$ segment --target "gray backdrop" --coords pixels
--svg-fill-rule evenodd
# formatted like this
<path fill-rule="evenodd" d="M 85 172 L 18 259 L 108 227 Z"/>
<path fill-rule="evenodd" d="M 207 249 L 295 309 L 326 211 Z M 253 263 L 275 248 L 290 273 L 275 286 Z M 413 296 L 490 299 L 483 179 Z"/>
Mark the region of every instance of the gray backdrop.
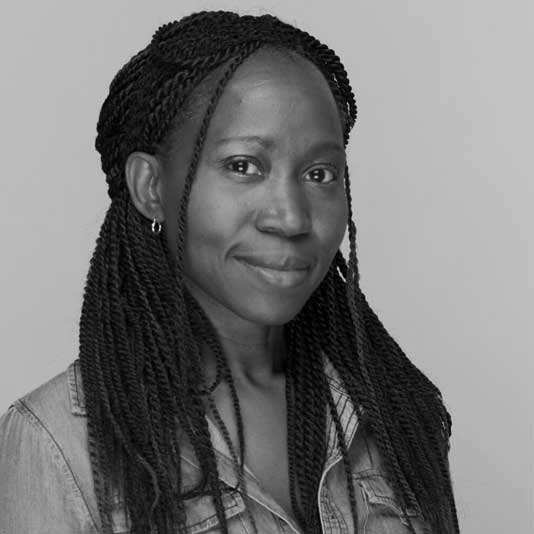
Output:
<path fill-rule="evenodd" d="M 97 115 L 108 85 L 118 68 L 149 40 L 157 26 L 199 8 L 227 8 L 258 13 L 269 11 L 310 31 L 335 49 L 344 61 L 357 95 L 360 111 L 349 154 L 363 289 L 370 303 L 408 355 L 440 387 L 453 418 L 451 464 L 462 532 L 480 534 L 525 533 L 532 527 L 533 493 L 533 347 L 532 319 L 533 141 L 533 1 L 453 0 L 442 2 L 425 0 L 297 1 L 230 2 L 226 1 L 36 1 L 3 3 L 0 9 L 0 85 L 1 199 L 0 326 L 1 330 L 0 413 L 13 400 L 65 368 L 77 355 L 77 327 L 84 280 L 97 232 L 107 206 L 105 183 L 93 145 Z"/>

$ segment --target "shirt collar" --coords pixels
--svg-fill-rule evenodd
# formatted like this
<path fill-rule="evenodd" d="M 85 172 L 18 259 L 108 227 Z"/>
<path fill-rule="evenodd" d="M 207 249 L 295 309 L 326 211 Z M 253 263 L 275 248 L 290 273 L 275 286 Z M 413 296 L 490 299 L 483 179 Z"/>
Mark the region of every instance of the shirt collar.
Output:
<path fill-rule="evenodd" d="M 329 383 L 335 407 L 339 415 L 340 423 L 344 433 L 346 447 L 349 448 L 358 426 L 358 413 L 362 414 L 362 408 L 356 409 L 345 389 L 339 376 L 334 367 L 328 359 L 324 358 L 325 374 Z M 77 358 L 67 369 L 67 378 L 71 410 L 74 415 L 86 416 L 85 396 L 83 392 L 80 363 Z M 328 409 L 327 414 L 327 466 L 337 461 L 341 455 L 338 444 L 338 436 L 333 418 Z M 225 464 L 229 461 L 232 466 L 230 453 L 224 440 L 213 423 L 208 418 L 208 423 L 212 440 L 215 450 L 225 458 Z M 182 455 L 183 459 L 198 466 L 194 456 L 185 451 Z"/>
<path fill-rule="evenodd" d="M 79 358 L 69 365 L 67 372 L 67 380 L 71 412 L 75 415 L 87 416 L 86 409 L 84 392 L 82 386 L 82 381 L 80 363 Z"/>
<path fill-rule="evenodd" d="M 351 398 L 346 391 L 338 374 L 331 362 L 325 356 L 324 361 L 325 373 L 329 383 L 333 401 L 337 411 L 345 442 L 345 445 L 348 451 L 359 425 L 359 419 L 358 414 L 363 415 L 363 409 L 360 405 L 357 411 Z M 335 422 L 329 410 L 327 412 L 327 434 L 328 438 L 326 468 L 334 463 L 341 458 L 341 451 L 339 447 L 339 440 Z"/>

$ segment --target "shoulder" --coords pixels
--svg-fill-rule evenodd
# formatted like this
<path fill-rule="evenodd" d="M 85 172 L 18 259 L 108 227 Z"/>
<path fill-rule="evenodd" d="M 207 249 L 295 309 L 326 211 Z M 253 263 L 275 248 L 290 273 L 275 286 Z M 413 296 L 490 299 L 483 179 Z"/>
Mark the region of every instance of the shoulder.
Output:
<path fill-rule="evenodd" d="M 23 500 L 34 503 L 37 509 L 43 509 L 44 504 L 52 509 L 61 502 L 67 507 L 87 525 L 95 525 L 96 504 L 93 497 L 94 491 L 87 440 L 87 423 L 79 370 L 79 365 L 76 360 L 64 371 L 13 403 L 0 419 L 0 474 L 9 480 L 9 491 L 20 494 Z M 46 486 L 35 484 L 35 476 L 43 478 Z M 16 511 L 17 517 L 31 512 L 26 508 Z M 5 513 L 15 514 L 13 504 Z M 48 487 L 46 494 L 36 489 Z"/>
<path fill-rule="evenodd" d="M 85 444 L 87 436 L 87 422 L 78 359 L 70 364 L 66 370 L 60 373 L 32 391 L 15 401 L 0 419 L 0 436 L 4 442 L 8 440 L 15 440 L 25 433 L 32 433 L 47 441 L 51 440 L 59 450 L 68 455 L 74 444 L 80 445 Z"/>
<path fill-rule="evenodd" d="M 70 364 L 66 370 L 52 378 L 37 388 L 15 401 L 0 420 L 0 432 L 3 436 L 6 430 L 7 421 L 20 419 L 19 425 L 29 425 L 38 433 L 46 435 L 56 443 L 61 450 L 68 450 L 75 440 L 82 442 L 86 440 L 86 414 L 78 359 Z"/>
<path fill-rule="evenodd" d="M 64 415 L 86 416 L 79 360 L 75 360 L 63 371 L 40 386 L 14 402 L 15 406 L 29 411 L 47 420 L 54 417 L 54 414 L 60 412 Z"/>
<path fill-rule="evenodd" d="M 0 420 L 0 434 L 6 439 L 16 440 L 19 432 L 32 432 L 44 442 L 51 442 L 72 469 L 78 469 L 87 455 L 87 420 L 78 360 L 74 360 L 66 369 L 37 388 L 15 401 L 10 407 L 8 411 Z M 9 419 L 12 423 L 10 433 L 6 427 Z M 20 429 L 16 433 L 15 428 Z"/>

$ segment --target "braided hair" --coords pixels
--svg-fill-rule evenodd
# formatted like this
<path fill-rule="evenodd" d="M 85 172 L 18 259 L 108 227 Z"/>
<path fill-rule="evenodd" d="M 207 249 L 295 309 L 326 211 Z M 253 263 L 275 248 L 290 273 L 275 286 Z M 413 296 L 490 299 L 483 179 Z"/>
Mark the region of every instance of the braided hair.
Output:
<path fill-rule="evenodd" d="M 111 199 L 90 264 L 80 318 L 79 353 L 88 417 L 89 451 L 103 533 L 110 533 L 113 489 L 120 487 L 133 534 L 185 532 L 187 500 L 200 495 L 210 495 L 223 532 L 228 533 L 222 497 L 227 488 L 220 483 L 206 416 L 206 405 L 212 408 L 232 456 L 240 488 L 246 492 L 243 473 L 243 422 L 231 373 L 213 325 L 184 285 L 183 260 L 188 198 L 210 119 L 228 80 L 244 61 L 263 46 L 300 55 L 313 63 L 326 79 L 340 111 L 345 146 L 356 117 L 356 102 L 345 70 L 337 54 L 309 34 L 270 16 L 240 16 L 232 12 L 204 11 L 159 27 L 148 45 L 123 66 L 112 81 L 98 121 L 96 142 Z M 434 533 L 459 533 L 447 459 L 452 422 L 436 386 L 412 364 L 372 310 L 360 288 L 356 246 L 356 228 L 352 218 L 349 176 L 346 168 L 345 185 L 348 200 L 350 253 L 347 262 L 338 250 L 325 278 L 295 318 L 283 327 L 288 349 L 286 368 L 289 479 L 291 502 L 296 517 L 306 533 L 321 532 L 316 496 L 326 456 L 326 410 L 334 421 L 343 462 L 353 518 L 357 526 L 356 500 L 347 446 L 325 374 L 323 356 L 329 359 L 355 406 L 359 407 L 376 441 L 395 493 L 404 512 L 411 507 L 419 508 Z M 132 205 L 123 173 L 127 156 L 135 150 L 159 155 L 195 92 L 217 71 L 197 134 L 178 211 L 179 234 L 176 255 L 165 244 L 165 230 L 157 237 L 150 230 L 150 222 Z M 239 430 L 237 448 L 231 441 L 213 402 L 212 393 L 221 381 L 229 385 Z M 199 462 L 201 477 L 195 487 L 184 490 L 180 460 L 182 438 L 189 442 Z M 211 385 L 204 376 L 199 339 L 216 355 L 217 372 Z M 408 517 L 408 531 L 416 532 Z"/>

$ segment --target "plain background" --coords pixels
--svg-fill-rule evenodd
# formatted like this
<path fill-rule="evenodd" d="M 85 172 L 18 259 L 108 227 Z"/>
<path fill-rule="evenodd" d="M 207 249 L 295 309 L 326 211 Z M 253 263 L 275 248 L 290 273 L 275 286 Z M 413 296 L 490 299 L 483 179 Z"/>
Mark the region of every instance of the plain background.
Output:
<path fill-rule="evenodd" d="M 111 79 L 121 65 L 148 42 L 157 26 L 202 7 L 235 9 L 255 13 L 271 12 L 305 29 L 333 47 L 344 61 L 358 100 L 359 116 L 349 149 L 362 288 L 382 321 L 413 361 L 439 386 L 453 418 L 451 467 L 462 532 L 478 534 L 531 533 L 533 502 L 533 285 L 533 93 L 533 10 L 531 1 L 454 0 L 358 1 L 315 3 L 304 1 L 225 2 L 161 1 L 59 1 L 3 2 L 0 15 L 0 87 L 1 199 L 0 326 L 1 330 L 0 413 L 10 402 L 62 370 L 77 356 L 77 329 L 85 275 L 96 236 L 108 204 L 105 182 L 94 146 L 96 119 Z"/>

